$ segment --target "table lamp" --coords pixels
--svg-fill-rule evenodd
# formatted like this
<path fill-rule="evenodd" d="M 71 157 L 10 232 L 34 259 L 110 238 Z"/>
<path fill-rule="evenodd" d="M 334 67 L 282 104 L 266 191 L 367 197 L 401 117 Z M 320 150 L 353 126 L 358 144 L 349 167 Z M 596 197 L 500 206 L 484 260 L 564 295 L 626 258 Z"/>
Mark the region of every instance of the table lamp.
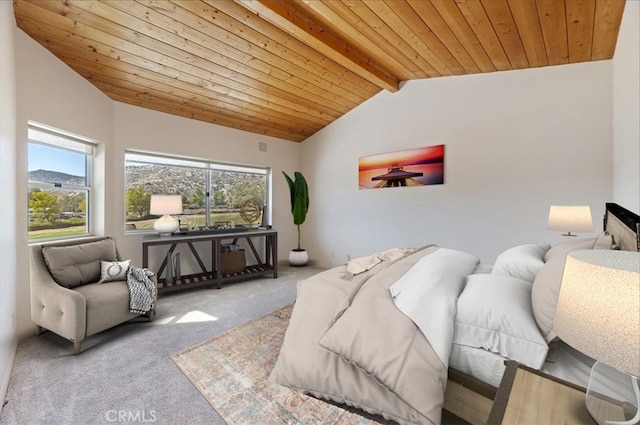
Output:
<path fill-rule="evenodd" d="M 567 254 L 564 272 L 554 320 L 554 329 L 560 339 L 577 350 L 596 360 L 591 371 L 585 403 L 592 417 L 601 425 L 637 424 L 640 419 L 640 391 L 638 380 L 640 373 L 640 253 L 628 251 L 600 250 L 577 250 Z"/>
<path fill-rule="evenodd" d="M 183 212 L 182 207 L 182 199 L 181 195 L 151 195 L 150 208 L 150 214 L 155 215 L 163 215 L 154 224 L 154 229 L 161 235 L 169 235 L 178 229 L 179 225 L 179 221 L 170 215 L 173 214 L 180 214 Z"/>
<path fill-rule="evenodd" d="M 573 237 L 578 235 L 572 233 L 570 232 L 583 232 L 588 233 L 593 232 L 594 228 L 589 206 L 551 206 L 549 212 L 547 229 L 555 231 L 567 231 L 562 235 Z"/>

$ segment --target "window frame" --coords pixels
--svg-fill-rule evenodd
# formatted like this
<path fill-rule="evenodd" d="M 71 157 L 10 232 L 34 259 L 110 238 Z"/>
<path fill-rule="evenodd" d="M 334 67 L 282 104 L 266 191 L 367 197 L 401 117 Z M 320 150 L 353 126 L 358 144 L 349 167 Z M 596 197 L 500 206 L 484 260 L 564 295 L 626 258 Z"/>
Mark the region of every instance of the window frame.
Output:
<path fill-rule="evenodd" d="M 156 233 L 154 229 L 131 229 L 127 228 L 126 198 L 127 194 L 127 163 L 131 162 L 143 165 L 153 165 L 173 167 L 180 167 L 205 171 L 204 185 L 205 199 L 204 205 L 205 224 L 208 228 L 213 225 L 212 217 L 214 204 L 211 190 L 212 178 L 212 171 L 224 171 L 265 175 L 265 196 L 264 201 L 266 206 L 265 211 L 266 216 L 270 218 L 271 204 L 272 178 L 272 167 L 266 166 L 226 162 L 201 158 L 190 157 L 133 149 L 124 149 L 124 184 L 123 189 L 125 210 L 124 215 L 124 234 L 139 234 Z M 151 157 L 154 161 L 144 161 Z M 133 159 L 127 159 L 133 156 Z"/>
<path fill-rule="evenodd" d="M 94 195 L 93 181 L 94 163 L 98 142 L 60 129 L 29 121 L 27 135 L 27 163 L 29 163 L 29 146 L 34 145 L 40 145 L 59 150 L 73 152 L 84 155 L 85 179 L 85 185 L 67 183 L 30 180 L 27 166 L 27 195 L 32 189 L 49 190 L 64 192 L 84 192 L 85 196 L 84 227 L 84 232 L 78 234 L 46 237 L 31 237 L 29 210 L 29 197 L 28 195 L 26 208 L 27 216 L 27 238 L 30 244 L 58 240 L 65 240 L 84 237 L 92 234 L 92 199 Z"/>

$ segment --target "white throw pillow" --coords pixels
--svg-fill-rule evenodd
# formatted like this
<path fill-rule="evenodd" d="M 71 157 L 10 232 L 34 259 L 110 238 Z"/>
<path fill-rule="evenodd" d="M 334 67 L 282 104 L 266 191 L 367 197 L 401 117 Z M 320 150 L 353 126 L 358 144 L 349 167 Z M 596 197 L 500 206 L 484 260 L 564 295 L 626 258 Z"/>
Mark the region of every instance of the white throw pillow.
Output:
<path fill-rule="evenodd" d="M 509 249 L 500 254 L 497 258 L 491 274 L 504 275 L 519 278 L 531 283 L 533 282 L 538 272 L 544 265 L 544 255 L 550 248 L 550 244 L 524 244 Z"/>
<path fill-rule="evenodd" d="M 475 274 L 468 277 L 466 287 L 458 299 L 453 343 L 487 350 L 536 369 L 542 367 L 547 355 L 548 347 L 536 324 L 531 307 L 531 284 L 523 280 L 509 276 L 486 274 Z"/>
<path fill-rule="evenodd" d="M 124 261 L 115 261 L 113 262 L 101 261 L 101 277 L 98 283 L 103 283 L 113 281 L 123 281 L 127 280 L 127 273 L 129 266 L 131 260 L 126 260 Z"/>

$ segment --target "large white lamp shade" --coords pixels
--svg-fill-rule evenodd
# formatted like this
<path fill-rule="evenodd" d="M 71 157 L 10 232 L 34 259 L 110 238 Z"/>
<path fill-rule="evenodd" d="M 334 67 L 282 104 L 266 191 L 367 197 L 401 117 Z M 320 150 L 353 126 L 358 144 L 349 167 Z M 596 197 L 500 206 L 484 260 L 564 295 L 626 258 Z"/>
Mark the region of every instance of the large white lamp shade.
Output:
<path fill-rule="evenodd" d="M 171 216 L 171 214 L 180 214 L 183 212 L 182 207 L 182 199 L 181 195 L 152 195 L 150 205 L 150 214 L 163 216 L 154 223 L 154 228 L 160 235 L 168 235 L 177 230 L 179 226 L 179 222 L 176 218 Z"/>
<path fill-rule="evenodd" d="M 640 252 L 605 250 L 577 250 L 567 254 L 554 322 L 554 329 L 559 338 L 574 348 L 597 361 L 592 370 L 587 397 L 587 407 L 594 418 L 601 424 L 632 424 L 639 420 L 640 391 L 637 378 L 640 374 Z M 617 417 L 612 422 L 611 417 L 615 413 L 615 404 L 610 400 L 622 400 L 617 406 L 635 406 L 635 412 L 629 413 L 620 407 Z"/>
<path fill-rule="evenodd" d="M 589 206 L 551 206 L 549 212 L 547 229 L 555 231 L 564 231 L 563 236 L 577 236 L 570 232 L 588 233 L 593 232 L 594 228 L 590 208 Z"/>

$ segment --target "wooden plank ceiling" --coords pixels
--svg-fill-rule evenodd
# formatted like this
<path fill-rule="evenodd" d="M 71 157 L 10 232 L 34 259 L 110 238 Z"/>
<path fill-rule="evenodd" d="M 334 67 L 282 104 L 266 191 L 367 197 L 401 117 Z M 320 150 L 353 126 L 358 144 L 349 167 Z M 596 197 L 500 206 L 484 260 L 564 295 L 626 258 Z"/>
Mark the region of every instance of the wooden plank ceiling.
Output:
<path fill-rule="evenodd" d="M 123 0 L 101 1 L 77 0 L 13 0 L 17 26 L 114 100 L 168 113 L 297 142 L 302 141 L 383 89 L 396 92 L 401 81 L 528 68 L 609 59 L 613 56 L 625 0 L 263 0 Z"/>

